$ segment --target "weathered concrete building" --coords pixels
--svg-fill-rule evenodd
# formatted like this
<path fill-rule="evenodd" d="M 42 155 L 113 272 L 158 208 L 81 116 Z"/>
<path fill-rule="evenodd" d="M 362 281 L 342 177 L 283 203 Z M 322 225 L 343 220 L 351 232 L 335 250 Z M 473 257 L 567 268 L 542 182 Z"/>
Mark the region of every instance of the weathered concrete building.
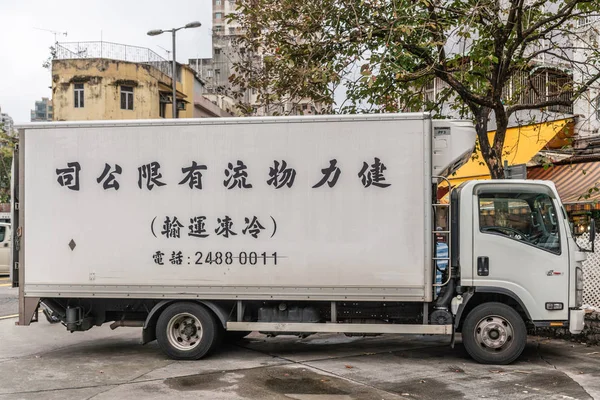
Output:
<path fill-rule="evenodd" d="M 52 90 L 55 121 L 100 120 L 145 119 L 172 118 L 172 68 L 170 62 L 161 58 L 148 49 L 102 42 L 88 42 L 72 44 L 58 44 L 57 58 L 52 61 Z M 178 118 L 209 117 L 231 116 L 202 96 L 202 83 L 197 76 L 195 71 L 186 65 L 177 65 L 176 77 Z"/>

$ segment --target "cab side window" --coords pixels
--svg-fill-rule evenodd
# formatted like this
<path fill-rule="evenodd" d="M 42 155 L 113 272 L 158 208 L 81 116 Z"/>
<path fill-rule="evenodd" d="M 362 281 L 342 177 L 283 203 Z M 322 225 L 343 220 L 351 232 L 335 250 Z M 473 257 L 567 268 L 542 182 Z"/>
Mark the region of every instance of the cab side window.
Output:
<path fill-rule="evenodd" d="M 560 254 L 560 240 L 559 236 L 556 209 L 552 200 L 548 195 L 537 193 L 519 193 L 509 192 L 507 193 L 483 193 L 479 195 L 479 227 L 481 233 L 499 235 L 558 254 Z"/>
<path fill-rule="evenodd" d="M 6 235 L 6 227 L 4 226 L 0 226 L 0 243 L 3 242 L 4 242 Z"/>

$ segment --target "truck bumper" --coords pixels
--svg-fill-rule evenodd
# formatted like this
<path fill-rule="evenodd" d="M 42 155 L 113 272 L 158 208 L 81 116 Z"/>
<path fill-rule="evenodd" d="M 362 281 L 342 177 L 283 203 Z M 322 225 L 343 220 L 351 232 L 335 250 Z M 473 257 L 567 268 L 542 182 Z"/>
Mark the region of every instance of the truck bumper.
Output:
<path fill-rule="evenodd" d="M 569 329 L 570 333 L 574 334 L 578 334 L 582 332 L 584 327 L 584 310 L 570 310 Z"/>

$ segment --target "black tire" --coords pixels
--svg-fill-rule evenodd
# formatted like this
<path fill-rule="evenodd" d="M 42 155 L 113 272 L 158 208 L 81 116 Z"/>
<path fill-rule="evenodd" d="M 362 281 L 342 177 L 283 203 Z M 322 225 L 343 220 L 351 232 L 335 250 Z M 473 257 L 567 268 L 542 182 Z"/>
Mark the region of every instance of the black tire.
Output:
<path fill-rule="evenodd" d="M 164 353 L 173 359 L 182 360 L 195 360 L 200 359 L 207 355 L 218 345 L 221 335 L 214 315 L 205 307 L 199 304 L 191 302 L 177 302 L 167 307 L 159 316 L 156 327 L 156 335 L 159 346 Z"/>
<path fill-rule="evenodd" d="M 250 331 L 225 331 L 224 336 L 224 341 L 227 343 L 235 343 L 240 341 L 250 334 L 252 332 Z"/>
<path fill-rule="evenodd" d="M 509 364 L 516 360 L 524 350 L 527 340 L 527 333 L 526 326 L 521 316 L 511 307 L 501 303 L 492 302 L 482 304 L 474 308 L 466 317 L 462 329 L 462 340 L 466 350 L 475 361 L 484 364 L 497 364 L 502 365 Z"/>

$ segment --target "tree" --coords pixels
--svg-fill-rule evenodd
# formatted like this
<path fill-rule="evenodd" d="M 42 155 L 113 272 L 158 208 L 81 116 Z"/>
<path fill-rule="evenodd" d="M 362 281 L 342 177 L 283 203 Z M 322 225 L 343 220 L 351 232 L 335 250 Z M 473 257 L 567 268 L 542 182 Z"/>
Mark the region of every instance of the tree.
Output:
<path fill-rule="evenodd" d="M 11 196 L 11 171 L 14 147 L 17 141 L 16 139 L 8 133 L 4 131 L 2 123 L 0 125 L 0 203 L 5 203 L 10 202 Z"/>
<path fill-rule="evenodd" d="M 503 178 L 503 146 L 510 118 L 529 110 L 547 111 L 557 107 L 570 107 L 575 99 L 585 94 L 600 77 L 598 45 L 594 35 L 589 35 L 581 25 L 582 18 L 600 11 L 598 0 L 303 0 L 238 0 L 238 12 L 228 17 L 241 26 L 244 34 L 237 39 L 237 47 L 249 54 L 262 55 L 262 63 L 237 62 L 230 80 L 242 90 L 253 89 L 258 91 L 260 101 L 290 98 L 310 98 L 342 113 L 367 112 L 393 112 L 401 110 L 428 110 L 441 116 L 449 110 L 474 120 L 480 149 L 493 178 Z M 444 86 L 434 100 L 424 94 L 435 81 Z M 539 83 L 540 65 L 559 78 Z M 345 91 L 345 103 L 334 104 L 335 93 L 341 86 Z M 488 137 L 488 121 L 495 121 L 496 133 L 492 140 Z M 588 52 L 582 60 L 573 55 L 583 48 Z"/>

